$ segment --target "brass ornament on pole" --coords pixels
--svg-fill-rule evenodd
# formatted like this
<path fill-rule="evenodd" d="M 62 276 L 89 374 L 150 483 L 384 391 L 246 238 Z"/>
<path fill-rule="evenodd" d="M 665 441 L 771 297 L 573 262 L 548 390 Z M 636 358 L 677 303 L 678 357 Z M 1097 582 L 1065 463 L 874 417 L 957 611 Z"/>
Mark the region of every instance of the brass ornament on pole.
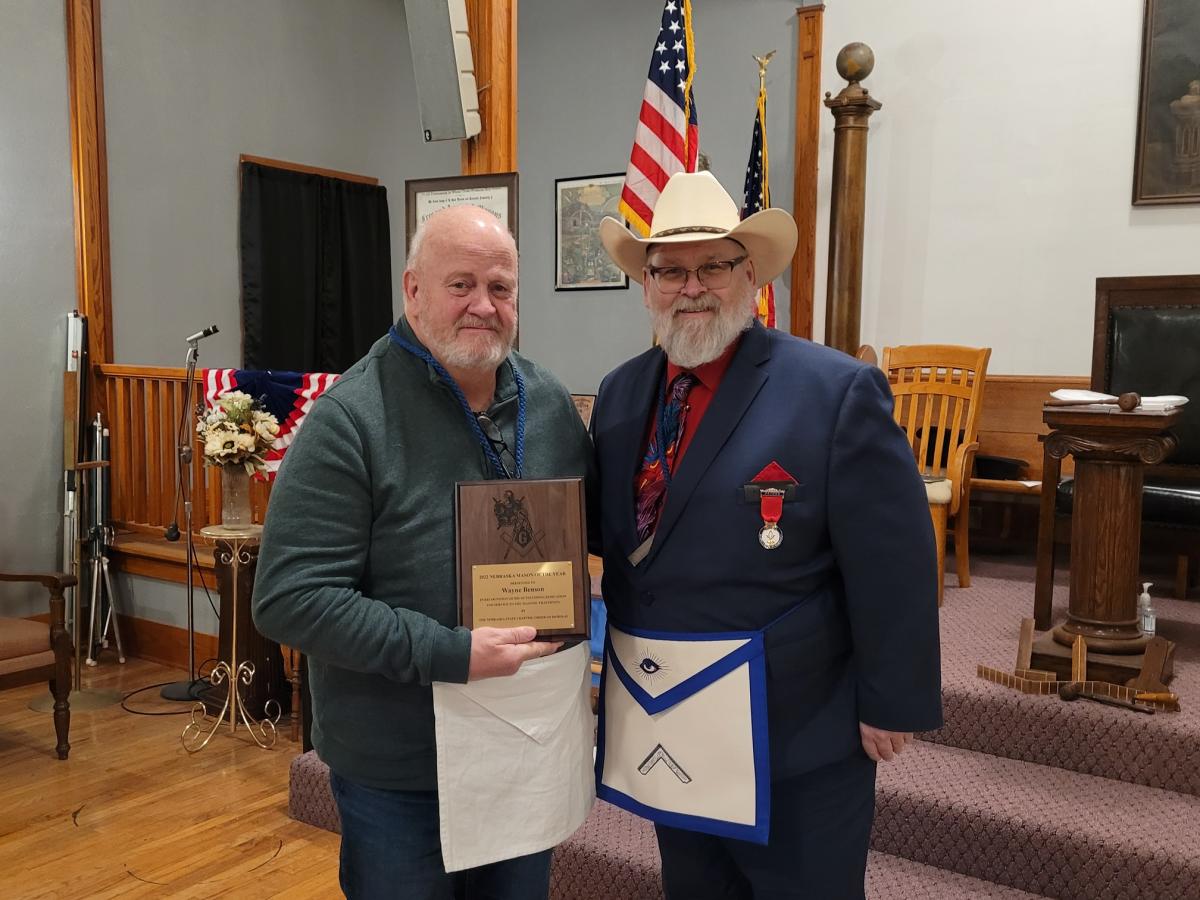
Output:
<path fill-rule="evenodd" d="M 775 49 L 762 56 L 752 55 L 758 64 L 760 84 L 760 91 L 765 90 L 765 75 L 767 66 L 776 53 Z"/>
<path fill-rule="evenodd" d="M 865 190 L 868 119 L 883 106 L 860 83 L 872 73 L 875 61 L 873 51 L 865 44 L 857 42 L 844 46 L 835 60 L 839 74 L 849 82 L 835 98 L 826 91 L 824 103 L 835 118 L 835 135 L 830 214 L 829 260 L 827 276 L 827 300 L 825 316 L 825 344 L 852 355 L 858 351 L 860 344 L 863 244 L 865 220 Z"/>

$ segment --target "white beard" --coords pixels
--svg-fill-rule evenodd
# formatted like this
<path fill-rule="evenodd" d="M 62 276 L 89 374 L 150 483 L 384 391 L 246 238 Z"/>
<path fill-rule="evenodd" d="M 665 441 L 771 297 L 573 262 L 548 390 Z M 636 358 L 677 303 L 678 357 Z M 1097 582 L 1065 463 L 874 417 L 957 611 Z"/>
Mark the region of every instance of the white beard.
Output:
<path fill-rule="evenodd" d="M 468 337 L 460 337 L 457 332 L 458 327 L 465 325 L 489 327 L 491 323 L 465 318 L 456 323 L 450 334 L 430 334 L 427 338 L 428 349 L 445 366 L 462 369 L 495 370 L 509 354 L 515 338 L 516 325 L 506 334 L 498 330 L 489 335 L 472 335 Z"/>
<path fill-rule="evenodd" d="M 714 294 L 706 293 L 696 298 L 679 297 L 670 308 L 652 313 L 653 328 L 670 362 L 682 368 L 692 369 L 718 358 L 739 335 L 751 327 L 755 317 L 749 306 L 749 301 L 724 303 Z M 711 320 L 691 322 L 676 319 L 675 313 L 681 310 L 694 310 L 713 309 L 717 313 Z"/>

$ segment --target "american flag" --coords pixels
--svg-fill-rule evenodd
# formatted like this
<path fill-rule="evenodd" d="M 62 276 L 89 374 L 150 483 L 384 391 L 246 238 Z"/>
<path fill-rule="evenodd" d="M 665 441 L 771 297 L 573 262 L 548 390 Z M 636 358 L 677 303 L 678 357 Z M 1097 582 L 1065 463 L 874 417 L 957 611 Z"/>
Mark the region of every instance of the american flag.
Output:
<path fill-rule="evenodd" d="M 766 130 L 766 90 L 764 84 L 760 89 L 757 100 L 757 109 L 745 182 L 744 202 L 740 215 L 743 219 L 770 206 L 769 173 Z M 768 283 L 760 289 L 758 296 L 758 318 L 767 327 L 775 327 L 776 315 L 773 283 Z"/>
<path fill-rule="evenodd" d="M 692 87 L 695 65 L 691 2 L 687 0 L 666 0 L 660 28 L 652 56 L 633 146 L 619 205 L 620 210 L 634 229 L 644 236 L 649 234 L 655 204 L 669 177 L 676 172 L 695 172 L 698 154 L 698 122 Z"/>
<path fill-rule="evenodd" d="M 241 391 L 260 401 L 266 411 L 274 415 L 281 428 L 272 447 L 265 455 L 266 479 L 273 480 L 284 455 L 294 438 L 314 401 L 338 379 L 338 374 L 318 373 L 302 373 L 266 370 L 202 369 L 200 377 L 204 387 L 204 401 L 209 408 L 217 408 L 220 395 L 233 391 Z"/>

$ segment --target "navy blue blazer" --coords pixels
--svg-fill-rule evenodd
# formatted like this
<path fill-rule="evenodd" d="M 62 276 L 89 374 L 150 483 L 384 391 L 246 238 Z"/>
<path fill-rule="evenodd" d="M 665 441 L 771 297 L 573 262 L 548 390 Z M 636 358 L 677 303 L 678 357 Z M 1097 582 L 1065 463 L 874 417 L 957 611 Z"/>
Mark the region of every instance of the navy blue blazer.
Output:
<path fill-rule="evenodd" d="M 772 779 L 791 777 L 862 752 L 858 721 L 892 731 L 920 731 L 938 728 L 942 723 L 935 547 L 925 491 L 908 441 L 892 419 L 893 400 L 884 374 L 844 354 L 756 324 L 746 332 L 672 480 L 651 550 L 636 567 L 628 559 L 638 545 L 634 513 L 634 481 L 665 375 L 665 354 L 655 347 L 612 371 L 600 385 L 592 422 L 599 474 L 599 517 L 604 565 L 603 594 L 612 623 L 629 628 L 698 632 L 758 630 L 794 607 L 796 611 L 767 632 L 768 702 Z M 742 488 L 773 460 L 800 483 L 782 507 L 783 545 L 768 551 L 759 544 L 760 503 Z"/>

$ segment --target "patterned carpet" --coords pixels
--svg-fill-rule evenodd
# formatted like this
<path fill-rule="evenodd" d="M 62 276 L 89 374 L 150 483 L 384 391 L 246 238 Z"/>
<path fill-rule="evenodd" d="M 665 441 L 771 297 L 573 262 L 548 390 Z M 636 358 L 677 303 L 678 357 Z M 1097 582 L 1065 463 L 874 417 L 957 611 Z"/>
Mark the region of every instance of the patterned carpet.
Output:
<path fill-rule="evenodd" d="M 1200 603 L 1155 597 L 1159 634 L 1176 643 L 1175 677 L 1170 686 L 1181 698 L 1182 712 L 1146 716 L 1088 702 L 1065 703 L 1057 698 L 1023 695 L 979 679 L 975 672 L 979 663 L 1010 671 L 1014 666 L 1020 618 L 1032 615 L 1033 595 L 1032 570 L 1028 562 L 987 557 L 973 561 L 972 586 L 958 590 L 953 576 L 948 577 L 941 619 L 943 687 L 945 724 L 940 731 L 923 736 L 926 740 L 982 752 L 1200 796 Z M 1067 598 L 1065 572 L 1055 588 L 1054 623 L 1065 619 Z"/>
<path fill-rule="evenodd" d="M 1055 898 L 1066 900 L 1200 900 L 1200 603 L 1155 598 L 1160 634 L 1177 644 L 1173 690 L 1180 695 L 1183 712 L 1145 716 L 1092 703 L 1023 695 L 978 679 L 975 668 L 981 663 L 1005 670 L 1014 667 L 1019 619 L 1032 614 L 1033 572 L 1030 560 L 977 555 L 972 561 L 972 587 L 960 590 L 948 575 L 941 621 L 945 727 L 922 737 L 898 762 L 880 767 L 877 812 L 867 876 L 867 896 L 873 900 L 917 900 Z M 556 851 L 551 894 L 557 900 L 661 900 L 657 849 L 650 824 L 599 802 L 583 827 Z M 324 764 L 308 753 L 293 763 L 291 811 L 300 820 L 336 831 L 337 823 Z M 1055 622 L 1065 617 L 1067 573 L 1060 571 L 1055 591 Z"/>
<path fill-rule="evenodd" d="M 875 850 L 1045 896 L 1077 900 L 1117 898 L 1159 898 L 1177 900 L 1200 898 L 1200 603 L 1155 598 L 1160 634 L 1177 643 L 1173 690 L 1180 695 L 1183 712 L 1147 716 L 1095 704 L 1019 694 L 977 678 L 978 663 L 1009 670 L 1014 666 L 1019 620 L 1032 614 L 1032 570 L 1027 561 L 973 559 L 972 587 L 958 590 L 950 576 L 941 618 L 945 726 L 914 746 L 898 763 L 880 768 L 877 814 L 872 844 Z M 1065 617 L 1067 592 L 1064 572 L 1056 586 L 1054 622 Z"/>

